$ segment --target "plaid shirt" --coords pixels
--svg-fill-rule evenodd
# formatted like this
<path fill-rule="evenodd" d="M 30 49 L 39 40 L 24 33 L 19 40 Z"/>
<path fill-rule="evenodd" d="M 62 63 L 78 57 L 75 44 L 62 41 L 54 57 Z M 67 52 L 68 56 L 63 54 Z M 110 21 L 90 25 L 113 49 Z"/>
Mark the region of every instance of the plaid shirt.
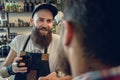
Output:
<path fill-rule="evenodd" d="M 76 77 L 72 80 L 120 80 L 120 65 L 119 67 L 111 68 L 112 69 L 107 69 L 99 71 L 95 71 L 86 73 L 82 75 Z"/>

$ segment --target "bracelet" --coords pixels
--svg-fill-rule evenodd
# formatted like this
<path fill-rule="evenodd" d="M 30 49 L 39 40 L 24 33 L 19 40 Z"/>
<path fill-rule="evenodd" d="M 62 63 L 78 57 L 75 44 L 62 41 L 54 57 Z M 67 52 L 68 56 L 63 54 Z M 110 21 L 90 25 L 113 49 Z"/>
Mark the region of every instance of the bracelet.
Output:
<path fill-rule="evenodd" d="M 7 66 L 6 70 L 9 75 L 14 75 L 15 74 L 12 69 L 12 65 L 8 65 L 10 66 Z"/>

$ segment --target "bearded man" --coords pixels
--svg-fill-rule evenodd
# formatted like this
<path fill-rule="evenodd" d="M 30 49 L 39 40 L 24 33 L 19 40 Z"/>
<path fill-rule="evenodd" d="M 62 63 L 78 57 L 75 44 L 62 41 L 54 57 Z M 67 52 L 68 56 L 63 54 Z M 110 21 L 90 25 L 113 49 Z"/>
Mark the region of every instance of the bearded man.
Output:
<path fill-rule="evenodd" d="M 25 73 L 27 73 L 31 76 L 29 76 L 29 79 L 28 78 L 26 79 L 25 78 L 23 79 L 23 76 L 19 76 L 17 79 L 15 76 L 15 80 L 32 80 L 36 80 L 38 78 L 34 79 L 33 79 L 32 74 L 33 76 L 32 72 L 30 75 L 30 72 L 28 73 L 29 68 L 29 67 L 25 65 L 28 64 L 30 62 L 26 63 L 24 61 L 20 61 L 23 60 L 23 57 L 19 57 L 21 56 L 21 51 L 24 52 L 30 53 L 34 55 L 33 53 L 47 53 L 49 54 L 48 61 L 49 65 L 45 65 L 45 66 L 40 63 L 41 64 L 39 68 L 41 68 L 39 72 L 37 72 L 37 77 L 45 75 L 47 74 L 43 74 L 48 68 L 48 73 L 49 71 L 49 66 L 50 68 L 50 72 L 51 72 L 55 71 L 57 60 L 56 61 L 57 56 L 56 51 L 56 46 L 58 42 L 59 38 L 59 36 L 55 34 L 52 34 L 53 21 L 55 16 L 57 15 L 58 11 L 56 7 L 50 4 L 41 4 L 36 7 L 33 12 L 30 21 L 33 26 L 33 27 L 32 31 L 30 35 L 18 35 L 10 44 L 11 49 L 8 56 L 7 57 L 4 63 L 3 62 L 3 67 L 1 69 L 1 76 L 4 78 L 9 77 L 11 75 L 18 74 L 16 73 L 21 73 L 21 75 Z M 32 66 L 38 61 L 40 57 L 38 59 L 36 55 L 36 61 L 34 58 L 32 61 L 32 65 L 29 66 Z M 45 58 L 46 60 L 46 55 L 42 55 L 44 59 Z M 19 78 L 22 77 L 21 79 Z M 45 64 L 47 64 L 46 62 Z M 36 64 L 35 66 L 37 66 Z M 48 67 L 46 68 L 44 67 Z"/>

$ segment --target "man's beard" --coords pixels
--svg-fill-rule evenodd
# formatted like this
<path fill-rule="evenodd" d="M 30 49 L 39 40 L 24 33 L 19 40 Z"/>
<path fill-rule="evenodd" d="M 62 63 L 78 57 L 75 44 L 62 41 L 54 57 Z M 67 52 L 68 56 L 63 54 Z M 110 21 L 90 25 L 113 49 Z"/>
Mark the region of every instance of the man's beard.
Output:
<path fill-rule="evenodd" d="M 65 52 L 62 45 L 62 41 L 61 39 L 58 49 L 58 69 L 60 69 L 60 71 L 61 71 L 67 75 L 71 75 L 71 70 L 70 65 L 68 61 L 68 59 L 65 54 Z"/>
<path fill-rule="evenodd" d="M 47 48 L 52 40 L 52 31 L 49 29 L 45 27 L 38 28 L 34 26 L 33 27 L 31 35 L 31 38 L 34 45 L 39 48 Z M 47 35 L 42 35 L 42 32 L 41 34 L 40 30 L 44 30 L 43 29 L 47 31 L 48 31 Z"/>

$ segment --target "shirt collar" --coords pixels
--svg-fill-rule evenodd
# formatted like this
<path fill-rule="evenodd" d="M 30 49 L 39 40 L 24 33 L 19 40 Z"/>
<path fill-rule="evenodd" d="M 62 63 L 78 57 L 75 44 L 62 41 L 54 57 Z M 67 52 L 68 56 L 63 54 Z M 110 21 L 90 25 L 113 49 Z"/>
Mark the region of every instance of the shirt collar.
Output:
<path fill-rule="evenodd" d="M 114 77 L 118 75 L 120 75 L 120 66 L 117 67 L 109 69 L 106 69 L 98 71 L 94 71 L 83 74 L 72 79 L 75 80 L 99 80 L 100 78 L 100 80 L 104 78 L 110 77 Z"/>

